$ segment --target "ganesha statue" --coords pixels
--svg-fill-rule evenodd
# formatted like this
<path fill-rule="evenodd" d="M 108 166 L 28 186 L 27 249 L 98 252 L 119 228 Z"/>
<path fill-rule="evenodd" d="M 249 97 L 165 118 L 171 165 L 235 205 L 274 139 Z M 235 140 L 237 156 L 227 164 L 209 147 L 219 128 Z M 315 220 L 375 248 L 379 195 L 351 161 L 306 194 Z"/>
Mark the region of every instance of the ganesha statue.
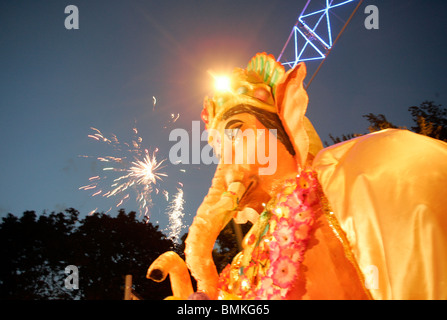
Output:
<path fill-rule="evenodd" d="M 404 130 L 389 129 L 365 135 L 325 148 L 310 121 L 305 115 L 309 99 L 303 85 L 307 68 L 303 62 L 287 72 L 271 55 L 260 53 L 251 59 L 246 69 L 236 68 L 225 86 L 205 101 L 201 116 L 209 133 L 209 143 L 220 160 L 209 191 L 198 210 L 186 239 L 185 262 L 175 252 L 167 252 L 154 261 L 148 271 L 148 277 L 156 281 L 163 281 L 169 273 L 174 298 L 185 299 L 194 295 L 211 299 L 447 299 L 447 143 Z M 240 224 L 250 221 L 253 225 L 242 241 L 242 249 L 219 275 L 212 257 L 213 248 L 220 231 L 232 220 Z M 197 280 L 197 293 L 193 292 L 190 274 Z M 259 150 L 268 152 L 270 161 L 266 161 Z"/>

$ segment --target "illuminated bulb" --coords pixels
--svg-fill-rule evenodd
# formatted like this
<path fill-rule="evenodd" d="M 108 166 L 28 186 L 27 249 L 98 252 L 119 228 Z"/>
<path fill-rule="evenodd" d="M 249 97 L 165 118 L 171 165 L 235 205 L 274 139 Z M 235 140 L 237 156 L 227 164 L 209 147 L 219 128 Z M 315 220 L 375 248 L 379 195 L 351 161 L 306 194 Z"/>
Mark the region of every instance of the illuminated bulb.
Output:
<path fill-rule="evenodd" d="M 245 290 L 249 288 L 249 284 L 247 280 L 243 280 L 241 283 L 242 290 L 243 289 Z"/>
<path fill-rule="evenodd" d="M 281 208 L 276 208 L 275 211 L 277 214 L 281 214 L 282 212 Z"/>
<path fill-rule="evenodd" d="M 222 92 L 231 91 L 231 83 L 229 78 L 225 76 L 215 76 L 215 89 L 218 91 Z"/>

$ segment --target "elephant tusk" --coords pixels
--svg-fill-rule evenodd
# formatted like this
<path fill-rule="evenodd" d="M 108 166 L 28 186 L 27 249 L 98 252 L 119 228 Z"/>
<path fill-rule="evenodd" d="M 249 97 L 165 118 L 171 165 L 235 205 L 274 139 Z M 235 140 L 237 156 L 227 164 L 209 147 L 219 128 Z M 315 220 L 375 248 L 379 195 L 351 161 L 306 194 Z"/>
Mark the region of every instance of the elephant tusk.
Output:
<path fill-rule="evenodd" d="M 235 223 L 240 224 L 244 224 L 248 222 L 249 221 L 253 224 L 255 224 L 259 217 L 259 213 L 254 209 L 249 207 L 245 207 L 242 211 L 238 211 L 234 218 Z"/>
<path fill-rule="evenodd" d="M 171 288 L 174 296 L 182 299 L 186 299 L 194 292 L 193 289 L 189 273 L 185 263 L 181 257 L 176 253 L 172 251 L 168 251 L 161 255 L 152 263 L 147 272 L 147 278 L 157 282 L 163 282 L 169 273 L 171 284 Z"/>
<path fill-rule="evenodd" d="M 245 186 L 239 182 L 232 182 L 224 193 L 219 201 L 208 210 L 214 214 L 212 215 L 218 215 L 222 217 L 221 223 L 222 223 L 221 227 L 224 228 L 233 217 L 239 202 L 246 190 Z"/>
<path fill-rule="evenodd" d="M 239 199 L 244 195 L 247 188 L 240 182 L 233 182 L 229 185 L 228 190 L 230 192 L 234 192 Z"/>

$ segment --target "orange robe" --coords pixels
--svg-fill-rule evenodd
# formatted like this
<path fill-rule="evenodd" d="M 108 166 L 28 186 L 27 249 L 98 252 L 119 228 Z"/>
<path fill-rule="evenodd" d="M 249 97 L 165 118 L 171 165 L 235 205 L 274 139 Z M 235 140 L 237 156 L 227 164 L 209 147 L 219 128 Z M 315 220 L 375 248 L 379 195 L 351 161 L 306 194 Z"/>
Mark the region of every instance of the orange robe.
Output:
<path fill-rule="evenodd" d="M 313 162 L 313 167 L 316 171 L 324 192 L 341 227 L 345 232 L 353 254 L 368 283 L 371 294 L 374 299 L 447 299 L 447 143 L 404 130 L 387 129 L 340 143 L 320 151 Z"/>

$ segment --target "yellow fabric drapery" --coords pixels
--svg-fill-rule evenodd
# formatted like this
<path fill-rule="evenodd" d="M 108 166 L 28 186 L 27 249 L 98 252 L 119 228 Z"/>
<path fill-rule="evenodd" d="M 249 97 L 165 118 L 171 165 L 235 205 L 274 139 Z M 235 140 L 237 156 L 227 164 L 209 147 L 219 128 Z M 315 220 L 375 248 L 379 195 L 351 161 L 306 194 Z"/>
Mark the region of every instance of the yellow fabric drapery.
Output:
<path fill-rule="evenodd" d="M 447 143 L 404 130 L 387 129 L 340 143 L 320 151 L 312 163 L 317 173 L 324 192 L 342 229 L 346 234 L 350 247 L 365 278 L 377 276 L 370 290 L 372 297 L 376 299 L 447 299 Z"/>

